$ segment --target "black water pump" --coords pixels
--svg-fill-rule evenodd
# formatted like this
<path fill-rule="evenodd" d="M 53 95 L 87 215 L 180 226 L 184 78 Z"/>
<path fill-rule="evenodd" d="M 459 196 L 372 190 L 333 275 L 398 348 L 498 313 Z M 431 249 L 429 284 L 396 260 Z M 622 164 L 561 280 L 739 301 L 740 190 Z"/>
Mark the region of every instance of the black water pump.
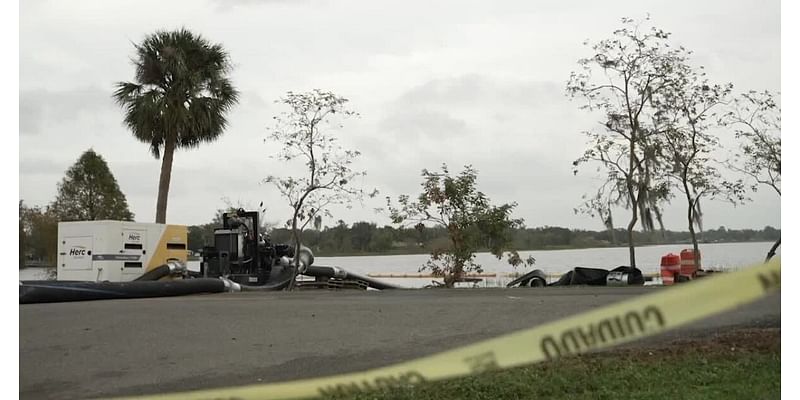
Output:
<path fill-rule="evenodd" d="M 279 265 L 285 267 L 289 265 L 294 254 L 293 246 L 282 244 L 272 244 L 268 236 L 259 233 L 259 212 L 240 209 L 236 211 L 224 213 L 222 217 L 223 226 L 214 230 L 214 246 L 204 246 L 202 253 L 202 259 L 200 272 L 203 277 L 223 277 L 241 284 L 259 286 L 269 283 L 271 274 L 274 266 Z"/>

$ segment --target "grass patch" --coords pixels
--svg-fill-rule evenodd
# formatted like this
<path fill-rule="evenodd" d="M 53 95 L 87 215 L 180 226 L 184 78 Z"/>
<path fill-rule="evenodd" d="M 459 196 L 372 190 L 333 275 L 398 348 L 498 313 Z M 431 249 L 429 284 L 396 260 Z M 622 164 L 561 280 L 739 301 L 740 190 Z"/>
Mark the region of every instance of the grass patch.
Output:
<path fill-rule="evenodd" d="M 780 331 L 776 330 L 748 331 L 702 339 L 676 342 L 657 348 L 638 348 L 571 357 L 552 362 L 411 387 L 397 388 L 387 391 L 363 393 L 352 397 L 330 397 L 340 399 L 533 399 L 711 399 L 775 399 L 780 397 Z"/>

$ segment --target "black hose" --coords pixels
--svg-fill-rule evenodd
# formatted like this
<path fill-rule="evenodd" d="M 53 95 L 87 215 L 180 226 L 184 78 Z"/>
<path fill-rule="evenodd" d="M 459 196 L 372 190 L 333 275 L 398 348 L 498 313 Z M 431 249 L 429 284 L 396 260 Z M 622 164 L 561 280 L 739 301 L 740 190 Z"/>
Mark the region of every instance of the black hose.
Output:
<path fill-rule="evenodd" d="M 285 289 L 289 284 L 291 282 L 291 278 L 289 278 L 280 282 L 256 286 L 247 285 L 239 284 L 242 292 L 246 292 L 251 291 L 249 292 L 264 291 L 277 291 Z"/>
<path fill-rule="evenodd" d="M 519 284 L 520 287 L 527 286 L 546 286 L 546 282 L 547 278 L 545 273 L 539 269 L 535 269 L 513 280 L 507 284 L 507 287 L 512 287 Z"/>
<path fill-rule="evenodd" d="M 369 287 L 382 290 L 387 289 L 400 289 L 401 287 L 383 282 L 335 267 L 321 266 L 308 266 L 303 274 L 309 276 L 315 277 L 319 276 L 322 277 L 346 279 L 359 280 L 367 283 Z"/>
<path fill-rule="evenodd" d="M 207 278 L 164 281 L 99 282 L 51 281 L 20 281 L 20 304 L 115 299 L 141 298 L 175 296 L 203 293 L 217 293 L 226 291 L 225 283 L 221 279 Z"/>
<path fill-rule="evenodd" d="M 171 270 L 170 265 L 164 264 L 151 270 L 138 277 L 133 281 L 156 281 L 170 274 Z"/>
<path fill-rule="evenodd" d="M 253 292 L 262 291 L 273 291 L 282 290 L 286 288 L 290 283 L 292 281 L 294 268 L 284 268 L 282 272 L 276 277 L 270 279 L 270 281 L 274 281 L 274 283 L 270 283 L 263 285 L 256 286 L 246 285 L 239 283 L 240 290 L 244 292 L 247 291 Z"/>

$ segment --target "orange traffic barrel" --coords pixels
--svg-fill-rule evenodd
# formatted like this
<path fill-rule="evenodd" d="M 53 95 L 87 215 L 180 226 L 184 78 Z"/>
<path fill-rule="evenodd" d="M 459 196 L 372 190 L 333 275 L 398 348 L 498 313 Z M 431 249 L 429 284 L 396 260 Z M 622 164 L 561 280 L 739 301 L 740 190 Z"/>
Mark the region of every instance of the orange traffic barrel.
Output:
<path fill-rule="evenodd" d="M 680 256 L 681 261 L 680 274 L 689 278 L 692 279 L 696 277 L 698 269 L 700 269 L 700 253 L 698 249 L 697 256 L 697 262 L 695 265 L 695 254 L 693 249 L 685 249 L 681 251 Z"/>
<path fill-rule="evenodd" d="M 676 276 L 681 273 L 681 258 L 678 254 L 670 253 L 661 258 L 661 276 L 663 285 L 671 285 L 675 283 Z"/>

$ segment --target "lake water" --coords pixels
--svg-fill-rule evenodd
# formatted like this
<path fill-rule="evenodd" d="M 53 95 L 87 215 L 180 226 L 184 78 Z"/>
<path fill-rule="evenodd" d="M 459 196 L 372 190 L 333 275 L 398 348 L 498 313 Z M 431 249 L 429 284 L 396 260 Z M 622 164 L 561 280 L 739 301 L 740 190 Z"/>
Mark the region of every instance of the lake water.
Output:
<path fill-rule="evenodd" d="M 549 275 L 559 275 L 569 271 L 575 267 L 590 267 L 610 269 L 623 265 L 629 265 L 628 247 L 616 247 L 614 248 L 598 248 L 538 251 L 523 251 L 518 253 L 524 261 L 530 254 L 537 260 L 534 267 L 516 269 L 508 264 L 505 258 L 500 261 L 488 253 L 477 253 L 476 262 L 482 265 L 485 273 L 497 273 L 497 278 L 486 278 L 477 286 L 486 287 L 503 286 L 514 278 L 506 275 L 515 272 L 528 272 L 533 269 L 540 269 Z M 747 242 L 745 243 L 719 243 L 699 245 L 704 269 L 734 270 L 757 263 L 762 263 L 773 242 Z M 338 266 L 350 271 L 366 275 L 372 273 L 417 273 L 420 266 L 427 261 L 429 255 L 414 255 L 335 257 L 316 257 L 314 265 Z M 665 245 L 637 247 L 636 252 L 637 267 L 645 273 L 660 273 L 660 261 L 662 256 L 671 252 L 679 254 L 682 249 L 691 248 L 690 244 Z M 421 287 L 431 283 L 432 278 L 375 278 L 406 287 Z"/>
<path fill-rule="evenodd" d="M 49 270 L 46 268 L 41 268 L 36 267 L 32 268 L 19 269 L 19 281 L 26 280 L 43 280 L 47 279 Z"/>
<path fill-rule="evenodd" d="M 476 260 L 487 273 L 496 273 L 497 277 L 486 278 L 477 286 L 484 287 L 503 286 L 514 278 L 506 275 L 515 272 L 527 272 L 533 269 L 540 269 L 550 275 L 560 275 L 576 267 L 591 267 L 609 269 L 622 265 L 628 265 L 628 250 L 625 246 L 617 248 L 598 248 L 563 250 L 533 251 L 520 252 L 521 259 L 525 259 L 531 254 L 536 260 L 536 265 L 531 268 L 512 268 L 505 259 L 498 260 L 489 253 L 477 253 Z M 428 254 L 410 255 L 336 257 L 317 257 L 314 265 L 338 266 L 346 270 L 365 275 L 373 273 L 394 274 L 417 273 L 419 268 L 428 258 Z M 745 243 L 728 243 L 700 244 L 703 268 L 710 269 L 734 270 L 763 261 L 773 242 L 749 242 Z M 637 247 L 636 254 L 638 267 L 646 274 L 659 272 L 661 256 L 671 252 L 677 254 L 683 249 L 692 247 L 685 244 L 664 245 Z M 375 278 L 391 283 L 410 288 L 421 287 L 431 283 L 434 278 Z M 39 268 L 20 269 L 19 280 L 45 279 L 46 270 Z M 199 262 L 190 263 L 189 270 L 199 270 Z"/>

